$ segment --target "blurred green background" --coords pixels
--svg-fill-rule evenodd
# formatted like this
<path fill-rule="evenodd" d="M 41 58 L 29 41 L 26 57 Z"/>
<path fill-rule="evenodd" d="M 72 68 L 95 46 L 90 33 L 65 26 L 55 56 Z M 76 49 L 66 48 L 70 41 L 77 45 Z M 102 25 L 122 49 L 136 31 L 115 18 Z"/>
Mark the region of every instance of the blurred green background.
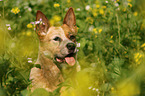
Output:
<path fill-rule="evenodd" d="M 29 74 L 30 70 L 35 62 L 37 58 L 39 41 L 35 32 L 35 22 L 36 14 L 37 10 L 41 10 L 45 14 L 49 20 L 52 26 L 57 26 L 61 25 L 64 17 L 69 7 L 73 7 L 75 12 L 78 31 L 77 39 L 78 45 L 78 54 L 77 59 L 81 67 L 81 71 L 77 73 L 74 82 L 73 80 L 67 84 L 68 85 L 72 87 L 64 92 L 62 96 L 145 96 L 145 65 L 144 61 L 145 55 L 145 23 L 144 0 L 0 0 L 0 96 L 39 96 L 43 94 L 43 96 L 59 96 L 59 91 L 57 90 L 51 93 L 49 93 L 42 89 L 37 90 L 31 93 L 27 89 L 28 85 L 32 83 L 29 80 Z M 64 87 L 66 84 L 63 84 Z"/>

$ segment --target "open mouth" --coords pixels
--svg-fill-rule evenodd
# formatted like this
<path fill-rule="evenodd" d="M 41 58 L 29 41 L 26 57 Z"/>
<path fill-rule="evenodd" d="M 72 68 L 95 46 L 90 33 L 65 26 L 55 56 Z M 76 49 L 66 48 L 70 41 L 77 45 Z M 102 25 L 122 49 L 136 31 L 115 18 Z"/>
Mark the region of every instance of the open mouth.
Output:
<path fill-rule="evenodd" d="M 63 58 L 55 57 L 57 58 L 55 58 L 57 62 L 61 63 L 66 62 L 68 65 L 73 66 L 75 63 L 75 57 L 74 59 L 75 53 L 71 53 L 67 55 Z"/>

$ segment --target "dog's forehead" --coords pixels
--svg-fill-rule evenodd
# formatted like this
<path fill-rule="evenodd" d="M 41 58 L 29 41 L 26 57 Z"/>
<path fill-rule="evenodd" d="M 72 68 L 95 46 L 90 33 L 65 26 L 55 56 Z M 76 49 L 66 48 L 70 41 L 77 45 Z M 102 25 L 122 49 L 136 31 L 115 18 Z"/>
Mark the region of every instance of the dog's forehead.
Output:
<path fill-rule="evenodd" d="M 65 38 L 63 37 L 68 38 L 68 35 L 71 34 L 75 34 L 75 32 L 71 32 L 73 31 L 66 25 L 63 25 L 59 27 L 53 27 L 55 26 L 50 27 L 47 33 L 46 38 L 52 37 L 56 35 L 61 37 L 63 38 Z"/>
<path fill-rule="evenodd" d="M 54 26 L 50 27 L 47 33 L 49 35 L 56 35 L 54 34 L 60 35 L 64 34 L 64 32 L 61 27 L 52 27 Z"/>

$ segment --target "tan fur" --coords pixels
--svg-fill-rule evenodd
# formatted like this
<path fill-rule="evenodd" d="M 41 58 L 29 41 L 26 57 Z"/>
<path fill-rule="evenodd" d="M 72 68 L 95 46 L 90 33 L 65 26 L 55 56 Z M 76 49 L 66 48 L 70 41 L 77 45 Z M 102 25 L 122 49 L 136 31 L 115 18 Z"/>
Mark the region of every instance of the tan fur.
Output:
<path fill-rule="evenodd" d="M 70 8 L 66 14 L 65 18 L 63 22 L 63 25 L 59 27 L 50 27 L 49 21 L 48 20 L 44 14 L 40 11 L 37 11 L 36 20 L 37 21 L 41 20 L 42 18 L 42 22 L 38 25 L 36 25 L 36 32 L 38 35 L 40 42 L 39 47 L 39 51 L 37 60 L 36 64 L 40 64 L 41 65 L 41 69 L 35 67 L 31 69 L 30 78 L 31 81 L 32 79 L 32 86 L 31 91 L 32 91 L 37 88 L 44 88 L 48 91 L 50 92 L 54 91 L 57 87 L 57 85 L 64 81 L 61 70 L 57 67 L 54 61 L 55 56 L 57 53 L 57 56 L 62 57 L 67 55 L 68 54 L 69 54 L 67 47 L 66 49 L 66 44 L 69 43 L 74 43 L 75 45 L 76 39 L 70 40 L 70 36 L 73 35 L 75 36 L 77 33 L 77 28 L 75 25 L 76 21 L 75 20 L 75 16 L 72 8 Z M 56 36 L 61 37 L 62 41 L 61 44 L 58 42 L 53 40 Z"/>

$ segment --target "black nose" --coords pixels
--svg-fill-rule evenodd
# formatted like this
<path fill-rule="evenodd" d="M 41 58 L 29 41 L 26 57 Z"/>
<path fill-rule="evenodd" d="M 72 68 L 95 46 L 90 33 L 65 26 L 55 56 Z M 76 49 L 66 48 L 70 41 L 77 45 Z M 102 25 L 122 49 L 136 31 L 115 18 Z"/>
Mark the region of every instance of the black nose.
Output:
<path fill-rule="evenodd" d="M 65 46 L 69 49 L 67 50 L 71 50 L 74 51 L 76 46 L 75 45 L 74 43 L 69 43 Z"/>

